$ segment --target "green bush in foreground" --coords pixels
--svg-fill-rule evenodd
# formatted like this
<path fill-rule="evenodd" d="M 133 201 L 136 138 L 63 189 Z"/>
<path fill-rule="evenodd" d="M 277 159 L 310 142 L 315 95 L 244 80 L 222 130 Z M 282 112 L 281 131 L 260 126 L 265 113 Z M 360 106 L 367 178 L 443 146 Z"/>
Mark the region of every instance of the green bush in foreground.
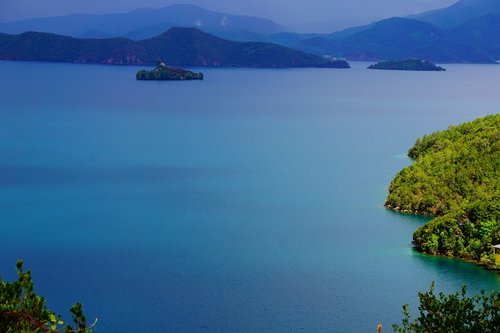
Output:
<path fill-rule="evenodd" d="M 401 326 L 394 324 L 393 328 L 395 332 L 404 333 L 493 333 L 500 332 L 500 293 L 492 291 L 489 295 L 483 291 L 478 295 L 468 297 L 465 285 L 460 293 L 446 295 L 442 293 L 438 295 L 434 294 L 435 286 L 433 282 L 429 292 L 419 293 L 419 317 L 412 320 L 408 304 L 403 306 L 404 317 Z M 78 303 L 70 308 L 75 326 L 68 325 L 64 327 L 60 317 L 46 307 L 44 298 L 35 294 L 30 271 L 23 272 L 23 261 L 17 261 L 18 280 L 14 282 L 4 282 L 0 277 L 0 333 L 55 333 L 59 332 L 72 333 L 92 333 L 92 328 L 95 323 L 88 327 L 82 309 L 82 305 Z M 378 325 L 377 331 L 382 332 L 382 325 Z"/>
<path fill-rule="evenodd" d="M 407 155 L 414 159 L 414 163 L 397 174 L 390 184 L 386 207 L 400 212 L 436 216 L 433 220 L 421 227 L 414 233 L 413 242 L 417 250 L 427 253 L 474 260 L 492 268 L 498 268 L 491 246 L 500 243 L 500 113 L 479 119 L 418 139 Z"/>
<path fill-rule="evenodd" d="M 35 294 L 30 271 L 23 271 L 23 261 L 17 261 L 18 280 L 14 282 L 4 282 L 0 277 L 0 332 L 5 333 L 53 333 L 57 332 L 74 333 L 92 333 L 91 327 L 87 326 L 86 320 L 80 303 L 73 305 L 70 310 L 72 314 L 73 320 L 75 326 L 67 325 L 64 327 L 59 315 L 57 315 L 46 307 L 44 298 Z"/>
<path fill-rule="evenodd" d="M 483 291 L 479 295 L 467 296 L 467 289 L 464 285 L 461 292 L 448 295 L 441 293 L 437 296 L 434 292 L 435 286 L 433 282 L 429 291 L 424 293 L 419 293 L 419 317 L 412 319 L 410 314 L 408 305 L 403 306 L 404 317 L 402 321 L 402 326 L 394 324 L 393 328 L 395 332 L 404 333 L 493 333 L 500 332 L 500 293 L 493 291 L 489 294 Z"/>

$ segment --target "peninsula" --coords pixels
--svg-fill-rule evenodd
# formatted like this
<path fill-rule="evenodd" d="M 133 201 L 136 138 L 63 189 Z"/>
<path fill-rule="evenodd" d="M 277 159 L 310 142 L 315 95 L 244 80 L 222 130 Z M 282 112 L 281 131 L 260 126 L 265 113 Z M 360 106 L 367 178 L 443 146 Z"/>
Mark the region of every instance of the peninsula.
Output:
<path fill-rule="evenodd" d="M 170 80 L 203 80 L 203 73 L 197 73 L 180 68 L 176 68 L 168 65 L 163 61 L 159 61 L 157 67 L 151 71 L 145 70 L 141 70 L 137 72 L 136 77 L 137 80 L 157 80 L 161 81 Z"/>
<path fill-rule="evenodd" d="M 500 244 L 500 114 L 496 114 L 425 136 L 417 141 L 407 154 L 414 159 L 413 164 L 399 172 L 391 182 L 385 205 L 388 209 L 404 213 L 432 216 L 435 218 L 418 229 L 413 236 L 413 244 L 417 250 L 429 254 L 460 258 L 477 262 L 492 269 L 500 269 L 499 258 L 495 254 L 492 246 Z"/>
<path fill-rule="evenodd" d="M 369 66 L 368 69 L 385 70 L 392 70 L 415 71 L 444 71 L 447 70 L 430 62 L 422 60 L 412 59 L 407 60 L 393 61 L 383 61 Z"/>
<path fill-rule="evenodd" d="M 223 39 L 194 28 L 173 28 L 155 37 L 137 41 L 124 38 L 82 39 L 41 32 L 27 32 L 17 35 L 0 34 L 0 60 L 37 61 L 124 65 L 148 65 L 155 64 L 158 59 L 163 59 L 170 65 L 182 67 L 236 67 L 269 68 L 347 68 L 349 63 L 343 61 L 332 61 L 319 56 L 295 50 L 276 44 L 261 42 L 240 42 Z"/>

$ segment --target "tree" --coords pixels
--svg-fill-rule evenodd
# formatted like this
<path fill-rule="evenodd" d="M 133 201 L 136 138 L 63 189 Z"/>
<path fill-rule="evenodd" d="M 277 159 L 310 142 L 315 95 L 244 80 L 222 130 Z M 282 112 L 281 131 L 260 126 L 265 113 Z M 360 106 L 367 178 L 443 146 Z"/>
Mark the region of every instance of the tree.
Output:
<path fill-rule="evenodd" d="M 413 234 L 413 243 L 416 249 L 425 253 L 474 260 L 490 268 L 500 270 L 493 256 L 492 246 L 500 243 L 500 114 L 487 116 L 458 126 L 451 126 L 447 130 L 434 133 L 417 140 L 414 146 L 409 150 L 408 155 L 415 160 L 413 164 L 399 172 L 391 183 L 386 204 L 388 208 L 405 213 L 421 214 L 436 217 L 421 227 Z"/>
<path fill-rule="evenodd" d="M 75 327 L 69 325 L 63 326 L 64 324 L 60 316 L 51 311 L 46 307 L 44 298 L 35 294 L 34 287 L 31 276 L 31 271 L 23 271 L 23 260 L 17 262 L 18 281 L 12 282 L 4 282 L 0 277 L 0 332 L 5 333 L 54 333 L 58 332 L 73 333 L 92 333 L 92 328 L 95 323 L 88 327 L 81 303 L 74 304 L 70 309 Z"/>
<path fill-rule="evenodd" d="M 491 333 L 500 332 L 500 293 L 493 291 L 489 294 L 482 290 L 479 295 L 467 296 L 467 287 L 463 286 L 462 290 L 453 294 L 445 295 L 444 293 L 434 294 L 435 285 L 433 282 L 428 292 L 418 294 L 420 303 L 419 308 L 419 317 L 412 320 L 408 304 L 403 306 L 404 317 L 402 321 L 402 327 L 396 324 L 392 325 L 395 332 L 404 333 Z"/>

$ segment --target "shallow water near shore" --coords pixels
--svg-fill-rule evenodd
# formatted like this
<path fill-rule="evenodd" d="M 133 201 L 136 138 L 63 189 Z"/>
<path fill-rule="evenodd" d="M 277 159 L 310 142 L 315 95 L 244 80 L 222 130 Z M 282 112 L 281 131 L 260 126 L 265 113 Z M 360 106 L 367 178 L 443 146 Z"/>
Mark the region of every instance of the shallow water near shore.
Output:
<path fill-rule="evenodd" d="M 13 280 L 15 260 L 25 258 L 27 268 L 32 269 L 37 291 L 48 299 L 49 306 L 64 314 L 73 302 L 83 301 L 88 318 L 100 317 L 95 332 L 372 332 L 380 322 L 386 327 L 401 320 L 403 303 L 417 304 L 417 291 L 427 290 L 433 280 L 441 291 L 452 292 L 467 284 L 472 292 L 500 289 L 500 276 L 470 263 L 421 255 L 410 248 L 412 232 L 428 219 L 399 214 L 383 209 L 388 184 L 398 171 L 412 162 L 405 155 L 418 136 L 500 111 L 500 67 L 492 65 L 446 65 L 447 72 L 398 72 L 365 70 L 366 63 L 354 63 L 351 70 L 307 69 L 274 70 L 254 69 L 202 69 L 206 80 L 186 82 L 136 82 L 136 67 L 7 62 L 0 63 L 0 276 Z"/>

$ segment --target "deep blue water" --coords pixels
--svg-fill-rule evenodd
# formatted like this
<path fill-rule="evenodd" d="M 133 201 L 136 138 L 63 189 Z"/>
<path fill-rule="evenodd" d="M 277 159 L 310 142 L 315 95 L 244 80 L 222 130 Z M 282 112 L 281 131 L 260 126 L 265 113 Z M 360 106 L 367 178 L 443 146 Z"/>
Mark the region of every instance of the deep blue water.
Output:
<path fill-rule="evenodd" d="M 370 332 L 381 322 L 387 328 L 400 320 L 403 303 L 417 304 L 417 291 L 427 289 L 433 280 L 441 291 L 456 291 L 466 282 L 472 291 L 500 289 L 500 276 L 469 263 L 417 254 L 410 247 L 412 233 L 425 219 L 388 212 L 382 207 L 388 185 L 394 174 L 411 162 L 404 154 L 418 136 L 500 110 L 500 66 L 448 65 L 445 73 L 368 71 L 364 63 L 355 63 L 352 70 L 305 69 L 283 70 L 229 69 L 204 69 L 204 82 L 136 82 L 134 78 L 136 67 L 0 62 L 0 276 L 13 280 L 15 260 L 22 257 L 33 273 L 38 292 L 47 297 L 50 307 L 64 314 L 73 302 L 83 301 L 88 318 L 100 317 L 95 333 L 142 332 Z"/>

